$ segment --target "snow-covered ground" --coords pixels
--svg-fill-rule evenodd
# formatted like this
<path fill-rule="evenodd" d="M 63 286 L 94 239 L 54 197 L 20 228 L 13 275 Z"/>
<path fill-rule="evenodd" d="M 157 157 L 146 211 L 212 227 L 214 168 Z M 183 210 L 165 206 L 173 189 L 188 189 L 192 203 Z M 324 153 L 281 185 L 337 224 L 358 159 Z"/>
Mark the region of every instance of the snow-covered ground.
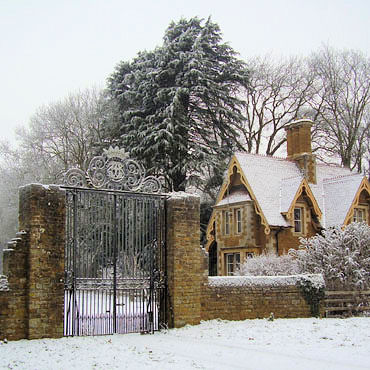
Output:
<path fill-rule="evenodd" d="M 58 339 L 24 340 L 0 344 L 0 369 L 220 369 L 250 369 L 297 370 L 304 369 L 313 370 L 370 369 L 370 317 L 362 318 L 334 319 L 277 319 L 273 321 L 262 320 L 228 321 L 216 320 L 205 322 L 197 326 L 187 326 L 183 328 L 159 332 L 153 335 L 132 334 L 94 337 L 73 337 Z"/>

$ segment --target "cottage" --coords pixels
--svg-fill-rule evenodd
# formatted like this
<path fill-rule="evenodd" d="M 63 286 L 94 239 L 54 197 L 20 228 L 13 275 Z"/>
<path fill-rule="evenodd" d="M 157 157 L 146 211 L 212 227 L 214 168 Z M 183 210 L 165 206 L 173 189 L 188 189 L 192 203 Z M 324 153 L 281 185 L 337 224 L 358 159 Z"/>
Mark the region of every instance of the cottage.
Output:
<path fill-rule="evenodd" d="M 311 237 L 325 228 L 336 225 L 344 226 L 353 221 L 370 223 L 370 184 L 367 178 L 360 174 L 351 173 L 349 169 L 336 166 L 317 164 L 311 149 L 311 128 L 313 121 L 303 119 L 294 122 L 287 127 L 287 159 L 244 153 L 235 153 L 230 161 L 224 182 L 219 192 L 207 229 L 207 243 L 206 248 L 209 253 L 210 275 L 231 275 L 243 260 L 267 252 L 283 255 L 291 248 L 299 248 L 299 237 Z"/>

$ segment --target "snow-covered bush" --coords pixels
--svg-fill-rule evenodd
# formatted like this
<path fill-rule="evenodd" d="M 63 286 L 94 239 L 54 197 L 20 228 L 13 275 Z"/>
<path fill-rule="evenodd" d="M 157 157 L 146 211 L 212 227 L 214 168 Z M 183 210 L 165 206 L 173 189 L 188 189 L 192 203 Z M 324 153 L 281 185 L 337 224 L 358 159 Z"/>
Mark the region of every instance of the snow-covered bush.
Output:
<path fill-rule="evenodd" d="M 236 273 L 237 275 L 258 276 L 267 276 L 288 275 L 292 275 L 299 274 L 300 272 L 298 265 L 294 258 L 289 255 L 278 256 L 271 254 L 264 254 L 247 260 L 241 264 L 240 269 Z"/>
<path fill-rule="evenodd" d="M 257 276 L 269 276 L 303 274 L 323 274 L 327 288 L 332 289 L 370 289 L 370 227 L 364 223 L 352 223 L 342 230 L 339 226 L 322 231 L 322 235 L 317 235 L 308 239 L 302 238 L 300 240 L 301 244 L 299 250 L 290 249 L 288 255 L 282 256 L 277 256 L 268 254 L 249 259 L 244 262 L 237 273 L 238 275 Z"/>
<path fill-rule="evenodd" d="M 352 223 L 342 230 L 340 227 L 334 227 L 323 231 L 322 235 L 317 235 L 308 239 L 300 238 L 301 245 L 299 250 L 289 250 L 289 256 L 295 259 L 299 271 L 307 273 L 323 273 L 327 288 L 332 289 L 338 288 L 341 289 L 366 289 L 370 287 L 370 227 L 364 223 Z"/>

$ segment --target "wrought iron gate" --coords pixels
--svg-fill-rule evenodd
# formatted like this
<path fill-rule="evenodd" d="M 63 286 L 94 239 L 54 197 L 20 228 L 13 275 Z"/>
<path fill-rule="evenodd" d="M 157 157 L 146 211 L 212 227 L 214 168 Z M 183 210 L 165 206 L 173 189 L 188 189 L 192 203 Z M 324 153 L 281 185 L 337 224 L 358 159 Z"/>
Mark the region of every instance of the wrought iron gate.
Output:
<path fill-rule="evenodd" d="M 159 328 L 166 321 L 165 312 L 166 287 L 165 280 L 165 233 L 164 196 L 111 190 L 102 190 L 66 187 L 67 221 L 66 228 L 67 236 L 65 254 L 65 301 L 64 332 L 65 336 L 78 335 L 95 335 L 116 333 L 147 332 L 151 333 Z"/>

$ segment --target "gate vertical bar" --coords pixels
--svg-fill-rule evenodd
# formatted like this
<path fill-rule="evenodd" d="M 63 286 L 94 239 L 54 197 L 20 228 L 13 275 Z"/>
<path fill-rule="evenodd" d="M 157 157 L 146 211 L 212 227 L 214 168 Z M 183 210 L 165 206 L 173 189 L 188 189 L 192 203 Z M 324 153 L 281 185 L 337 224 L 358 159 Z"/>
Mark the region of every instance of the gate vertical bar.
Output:
<path fill-rule="evenodd" d="M 77 225 L 77 192 L 75 189 L 72 193 L 73 201 L 73 259 L 72 257 L 73 263 L 72 269 L 73 279 L 73 286 L 72 315 L 72 336 L 76 335 L 76 323 L 77 325 L 77 335 L 78 333 L 78 326 L 79 321 L 77 316 L 76 293 L 76 286 L 77 284 L 76 279 L 77 249 L 78 244 L 77 243 L 78 228 Z"/>
<path fill-rule="evenodd" d="M 167 234 L 166 236 L 167 228 L 167 199 L 160 199 L 160 212 L 159 210 L 160 228 L 161 241 L 160 248 L 160 268 L 162 284 L 162 289 L 159 290 L 159 311 L 158 318 L 159 320 L 158 325 L 158 329 L 161 329 L 161 325 L 162 326 L 166 327 L 168 322 L 167 313 L 167 307 L 168 303 L 167 301 L 168 297 L 167 284 Z"/>
<path fill-rule="evenodd" d="M 117 232 L 118 232 L 117 227 L 117 196 L 115 193 L 113 196 L 113 236 L 112 240 L 113 248 L 113 332 L 117 334 L 117 241 L 118 237 Z"/>

